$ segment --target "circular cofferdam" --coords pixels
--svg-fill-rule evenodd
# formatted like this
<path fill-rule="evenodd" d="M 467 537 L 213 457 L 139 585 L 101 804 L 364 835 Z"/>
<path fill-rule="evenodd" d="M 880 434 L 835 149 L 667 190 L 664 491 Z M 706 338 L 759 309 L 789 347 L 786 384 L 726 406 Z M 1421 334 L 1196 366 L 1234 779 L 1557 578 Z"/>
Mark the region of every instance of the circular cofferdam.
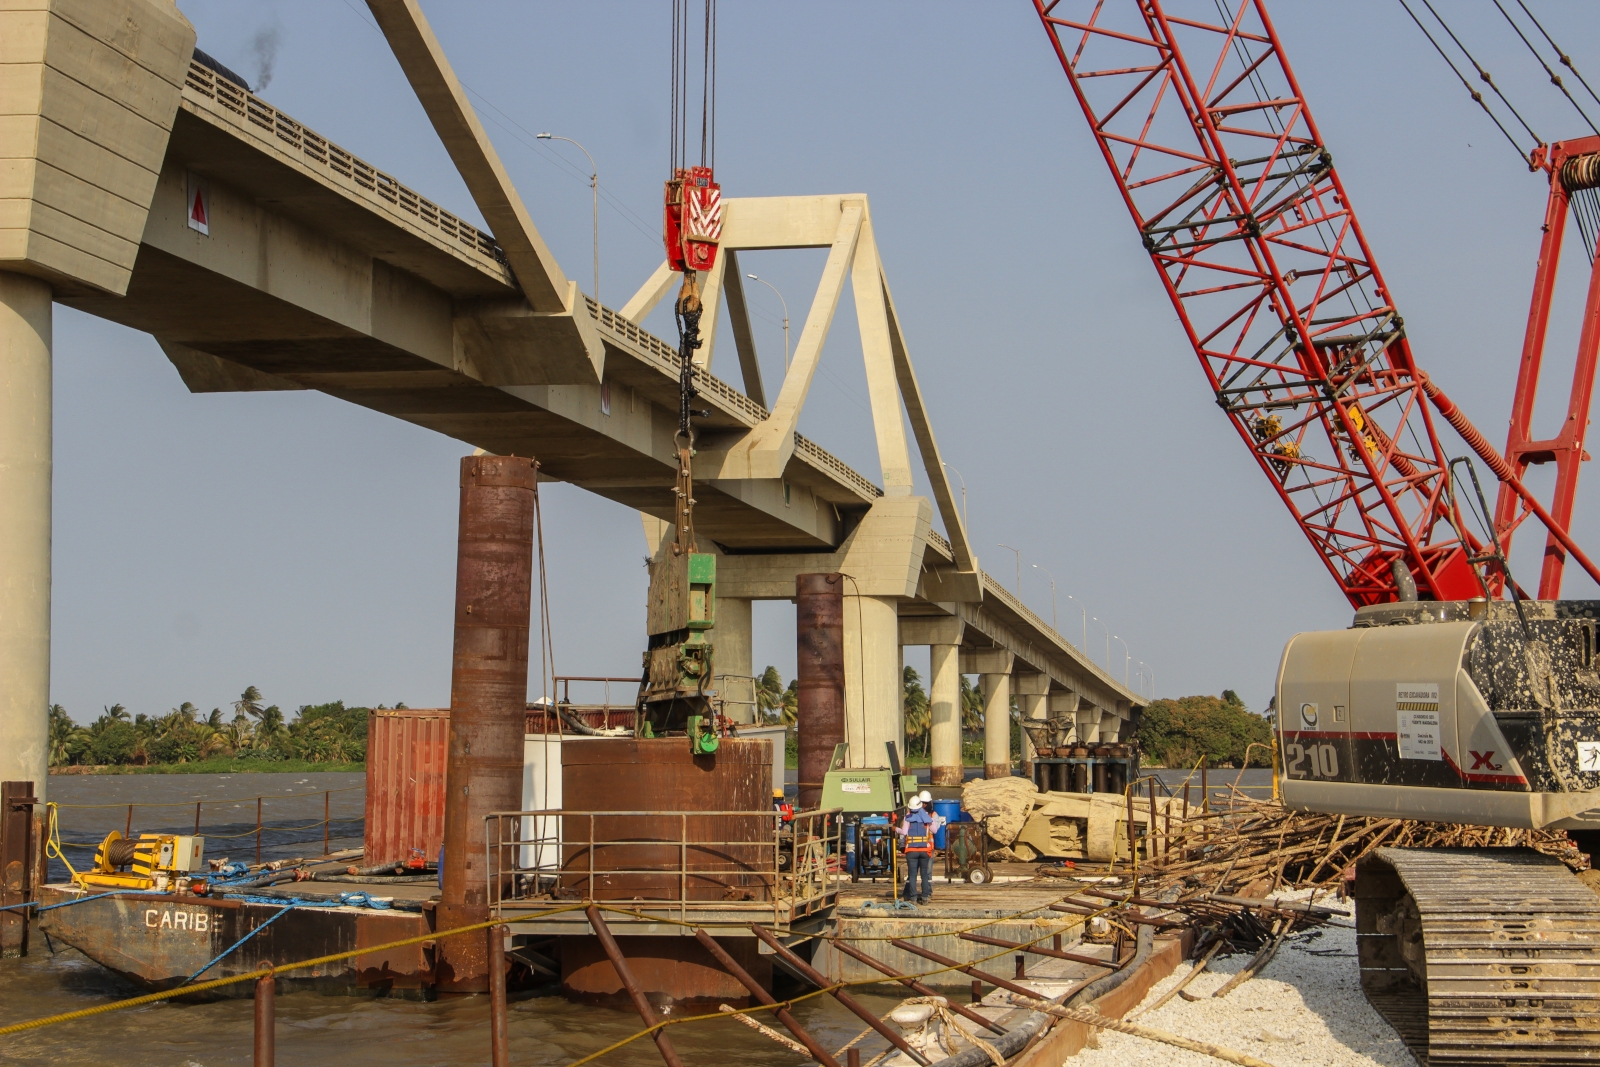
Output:
<path fill-rule="evenodd" d="M 773 745 L 767 740 L 724 738 L 713 755 L 693 755 L 684 737 L 652 739 L 571 738 L 562 745 L 562 872 L 559 896 L 576 900 L 703 905 L 725 904 L 759 922 L 772 914 L 762 907 L 775 893 L 777 849 L 771 807 Z M 606 915 L 635 979 L 650 997 L 664 1001 L 745 1000 L 749 993 L 690 936 L 631 936 L 626 916 Z M 625 996 L 623 982 L 595 937 L 562 939 L 562 980 L 567 992 L 591 999 Z M 718 938 L 735 960 L 764 985 L 770 985 L 770 963 L 757 952 L 754 937 Z"/>

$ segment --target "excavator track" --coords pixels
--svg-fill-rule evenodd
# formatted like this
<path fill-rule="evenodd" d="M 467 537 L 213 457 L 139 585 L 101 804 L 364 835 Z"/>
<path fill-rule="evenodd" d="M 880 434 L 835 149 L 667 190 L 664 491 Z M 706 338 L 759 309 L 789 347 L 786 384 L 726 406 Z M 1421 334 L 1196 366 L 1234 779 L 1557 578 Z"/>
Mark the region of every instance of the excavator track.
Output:
<path fill-rule="evenodd" d="M 1424 1067 L 1493 1064 L 1600 1064 L 1600 898 L 1557 860 L 1529 849 L 1386 849 L 1377 849 L 1358 864 L 1354 888 L 1361 983 L 1369 1000 L 1397 1031 Z"/>

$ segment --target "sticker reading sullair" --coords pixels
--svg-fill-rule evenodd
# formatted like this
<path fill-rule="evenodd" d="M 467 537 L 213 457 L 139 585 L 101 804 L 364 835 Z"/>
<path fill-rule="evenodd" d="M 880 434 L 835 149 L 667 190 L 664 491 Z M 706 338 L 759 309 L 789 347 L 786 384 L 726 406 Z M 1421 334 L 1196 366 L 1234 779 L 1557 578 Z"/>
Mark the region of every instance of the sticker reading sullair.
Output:
<path fill-rule="evenodd" d="M 1397 737 L 1400 759 L 1441 760 L 1439 687 L 1437 683 L 1398 683 L 1396 697 L 1397 719 Z"/>

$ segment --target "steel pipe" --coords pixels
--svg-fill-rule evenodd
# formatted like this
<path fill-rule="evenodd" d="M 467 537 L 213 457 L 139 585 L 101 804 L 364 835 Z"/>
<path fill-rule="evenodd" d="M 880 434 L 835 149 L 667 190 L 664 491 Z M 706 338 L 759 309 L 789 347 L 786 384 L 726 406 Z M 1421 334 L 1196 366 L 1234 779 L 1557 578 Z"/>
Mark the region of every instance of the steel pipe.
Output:
<path fill-rule="evenodd" d="M 819 807 L 823 780 L 836 745 L 845 740 L 846 705 L 845 700 L 843 575 L 837 573 L 813 573 L 796 575 L 797 631 L 797 726 L 799 757 L 799 804 L 802 811 Z"/>
<path fill-rule="evenodd" d="M 703 929 L 696 929 L 694 935 L 699 942 L 726 971 L 743 985 L 762 1004 L 770 1005 L 778 1003 L 712 936 Z M 773 1015 L 790 1031 L 823 1067 L 839 1067 L 837 1060 L 822 1047 L 799 1023 L 786 1008 L 778 1007 Z"/>
<path fill-rule="evenodd" d="M 770 931 L 756 924 L 751 924 L 752 931 L 798 974 L 819 989 L 825 989 L 843 1006 L 855 1014 L 882 1037 L 922 1067 L 928 1067 L 930 1061 L 921 1053 L 909 1045 L 903 1036 L 891 1028 L 842 989 L 829 988 L 834 984 L 776 939 Z"/>
<path fill-rule="evenodd" d="M 900 982 L 922 996 L 940 996 L 937 992 L 918 980 L 895 972 L 893 968 L 839 939 L 828 937 L 827 941 L 837 950 L 866 965 Z M 966 1007 L 946 998 L 950 1009 L 971 1021 L 985 1027 L 998 1034 L 1006 1032 L 1006 1027 Z M 972 999 L 975 1004 L 983 998 L 978 984 L 975 980 L 972 986 L 979 991 Z"/>
<path fill-rule="evenodd" d="M 596 906 L 591 905 L 584 911 L 604 951 L 617 973 L 640 1016 L 648 1027 L 656 1027 L 659 1021 L 645 993 L 630 969 L 620 948 Z M 669 1067 L 684 1067 L 672 1043 L 663 1029 L 656 1029 L 651 1034 L 663 1059 Z"/>
<path fill-rule="evenodd" d="M 485 817 L 493 812 L 520 810 L 527 687 L 536 466 L 529 458 L 482 455 L 462 458 L 444 845 L 438 924 L 441 930 L 488 920 L 489 861 L 484 838 Z M 441 941 L 438 989 L 445 992 L 485 992 L 489 988 L 486 943 L 474 937 Z"/>
<path fill-rule="evenodd" d="M 256 980 L 254 994 L 254 1044 L 253 1067 L 275 1067 L 275 976 L 270 973 Z"/>
<path fill-rule="evenodd" d="M 494 926 L 486 930 L 489 968 L 491 1037 L 491 1057 L 492 1067 L 510 1067 L 508 1039 L 507 989 L 505 942 L 508 931 L 505 926 Z"/>

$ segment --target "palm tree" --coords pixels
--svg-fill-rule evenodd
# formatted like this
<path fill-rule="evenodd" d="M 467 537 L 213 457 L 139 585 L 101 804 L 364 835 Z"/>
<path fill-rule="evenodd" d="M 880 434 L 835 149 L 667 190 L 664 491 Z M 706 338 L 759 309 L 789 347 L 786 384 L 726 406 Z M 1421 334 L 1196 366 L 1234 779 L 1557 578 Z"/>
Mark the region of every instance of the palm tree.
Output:
<path fill-rule="evenodd" d="M 194 722 L 198 713 L 198 708 L 191 702 L 186 701 L 181 703 L 179 707 L 172 710 L 171 715 L 173 716 L 180 717 L 189 722 Z"/>
<path fill-rule="evenodd" d="M 220 708 L 214 708 L 207 718 L 207 725 L 213 729 L 220 729 L 222 726 L 222 714 Z"/>
<path fill-rule="evenodd" d="M 921 682 L 919 673 L 911 665 L 903 668 L 903 705 L 908 751 L 915 740 L 920 739 L 924 741 L 925 754 L 929 750 L 931 727 L 931 706 L 929 698 Z"/>
<path fill-rule="evenodd" d="M 110 721 L 126 721 L 129 717 L 128 713 L 125 707 L 119 703 L 104 708 L 104 718 Z"/>
<path fill-rule="evenodd" d="M 973 686 L 966 675 L 962 675 L 960 681 L 960 694 L 962 730 L 967 733 L 977 733 L 983 729 L 984 700 L 981 691 Z"/>
<path fill-rule="evenodd" d="M 259 721 L 264 711 L 261 701 L 262 695 L 258 688 L 252 685 L 246 687 L 239 700 L 233 702 L 232 706 L 235 711 L 235 717 L 239 718 L 247 716 Z"/>
<path fill-rule="evenodd" d="M 69 744 L 78 728 L 61 704 L 51 704 L 48 710 L 49 732 L 49 753 L 48 760 L 50 766 L 59 766 L 70 762 Z"/>
<path fill-rule="evenodd" d="M 782 695 L 780 709 L 780 719 L 787 726 L 793 726 L 797 723 L 798 711 L 798 680 L 794 679 L 789 682 Z"/>
<path fill-rule="evenodd" d="M 775 721 L 780 718 L 783 701 L 784 684 L 780 674 L 775 666 L 769 665 L 757 681 L 755 693 L 757 708 L 762 718 L 768 721 Z"/>

